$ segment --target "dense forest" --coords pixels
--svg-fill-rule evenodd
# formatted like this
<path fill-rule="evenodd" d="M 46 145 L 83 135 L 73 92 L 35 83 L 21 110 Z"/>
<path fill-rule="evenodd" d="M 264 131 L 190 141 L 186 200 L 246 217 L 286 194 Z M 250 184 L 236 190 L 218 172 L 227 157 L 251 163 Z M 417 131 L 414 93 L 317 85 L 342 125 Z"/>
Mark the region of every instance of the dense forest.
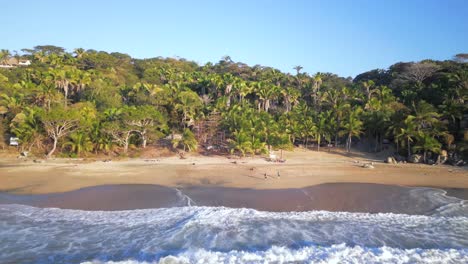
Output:
<path fill-rule="evenodd" d="M 37 155 L 72 157 L 100 154 L 119 155 L 159 144 L 163 139 L 169 142 L 168 148 L 190 151 L 217 151 L 242 155 L 267 153 L 269 149 L 288 149 L 299 145 L 319 151 L 321 146 L 331 146 L 375 152 L 388 148 L 394 149 L 398 159 L 419 155 L 421 162 L 434 163 L 438 153 L 449 160 L 453 156 L 468 156 L 468 54 L 458 54 L 452 60 L 440 61 L 401 62 L 384 69 L 375 69 L 351 78 L 344 78 L 331 73 L 304 73 L 301 66 L 294 67 L 294 74 L 284 73 L 274 68 L 257 65 L 251 66 L 223 57 L 217 64 L 209 63 L 202 66 L 184 59 L 167 58 L 135 59 L 121 53 L 79 49 L 69 52 L 60 47 L 45 45 L 13 53 L 7 50 L 0 52 L 0 135 L 1 146 L 8 148 L 10 137 L 18 137 L 20 151 L 28 151 Z M 32 63 L 19 63 L 28 60 Z"/>

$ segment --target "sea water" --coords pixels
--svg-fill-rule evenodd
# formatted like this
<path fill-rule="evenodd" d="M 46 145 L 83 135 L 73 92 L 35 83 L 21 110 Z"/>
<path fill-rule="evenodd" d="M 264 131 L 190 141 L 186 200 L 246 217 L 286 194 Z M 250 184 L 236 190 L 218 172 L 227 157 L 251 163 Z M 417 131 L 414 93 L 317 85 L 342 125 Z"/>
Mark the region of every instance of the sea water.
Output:
<path fill-rule="evenodd" d="M 468 263 L 468 218 L 466 201 L 446 196 L 443 190 L 420 188 L 413 191 L 418 197 L 434 200 L 434 208 L 425 215 L 414 215 L 383 213 L 357 213 L 320 211 L 298 212 L 267 212 L 244 208 L 191 206 L 123 211 L 86 211 L 50 208 L 38 208 L 26 205 L 10 204 L 0 205 L 0 263 Z M 193 206 L 193 201 L 179 190 L 180 199 Z"/>

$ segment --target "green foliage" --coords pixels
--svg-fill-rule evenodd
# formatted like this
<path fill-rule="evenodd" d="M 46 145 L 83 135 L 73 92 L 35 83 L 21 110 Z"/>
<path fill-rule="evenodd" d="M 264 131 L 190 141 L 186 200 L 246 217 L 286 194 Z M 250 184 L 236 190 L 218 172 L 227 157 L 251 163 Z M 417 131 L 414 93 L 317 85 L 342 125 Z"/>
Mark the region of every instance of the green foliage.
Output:
<path fill-rule="evenodd" d="M 198 142 L 195 137 L 195 136 L 191 130 L 187 128 L 185 128 L 182 135 L 180 139 L 175 139 L 172 141 L 174 149 L 175 148 L 182 147 L 183 151 L 187 151 L 189 152 L 197 150 L 198 146 Z"/>
<path fill-rule="evenodd" d="M 182 139 L 173 142 L 174 146 L 194 151 L 198 145 L 197 139 L 191 130 L 197 123 L 219 113 L 221 117 L 220 129 L 225 130 L 230 151 L 241 155 L 266 153 L 272 149 L 289 149 L 295 145 L 316 145 L 318 151 L 322 142 L 338 144 L 346 140 L 346 148 L 349 152 L 355 139 L 368 145 L 370 151 L 381 151 L 384 139 L 392 139 L 398 150 L 414 151 L 420 153 L 436 152 L 449 146 L 465 152 L 465 115 L 468 111 L 468 65 L 461 54 L 453 61 L 430 61 L 398 63 L 385 70 L 377 69 L 359 75 L 353 80 L 330 73 L 307 74 L 297 65 L 295 76 L 276 69 L 257 65 L 252 67 L 225 57 L 215 64 L 209 63 L 202 66 L 188 60 L 168 58 L 135 59 L 125 54 L 79 49 L 70 54 L 60 47 L 44 45 L 24 50 L 20 58 L 33 60 L 31 66 L 0 70 L 0 110 L 5 126 L 5 133 L 19 136 L 22 149 L 50 149 L 49 156 L 54 152 L 58 144 L 65 142 L 62 149 L 69 150 L 78 156 L 86 152 L 107 153 L 119 145 L 126 152 L 130 145 L 143 148 L 165 135 L 182 132 Z M 0 50 L 0 63 L 12 56 L 8 50 Z"/>
<path fill-rule="evenodd" d="M 73 133 L 69 136 L 69 140 L 65 143 L 62 145 L 65 147 L 70 147 L 70 150 L 78 156 L 80 156 L 80 154 L 84 152 L 84 153 L 89 152 L 93 150 L 93 143 L 90 138 L 88 134 L 82 131 L 77 132 Z"/>

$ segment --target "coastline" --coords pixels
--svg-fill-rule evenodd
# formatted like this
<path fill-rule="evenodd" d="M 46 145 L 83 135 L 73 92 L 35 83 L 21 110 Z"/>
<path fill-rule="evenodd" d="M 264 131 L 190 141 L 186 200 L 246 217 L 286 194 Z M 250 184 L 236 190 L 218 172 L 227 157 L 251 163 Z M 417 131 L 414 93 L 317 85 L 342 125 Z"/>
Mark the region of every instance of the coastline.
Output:
<path fill-rule="evenodd" d="M 93 211 L 115 211 L 145 209 L 170 208 L 183 206 L 245 208 L 271 212 L 292 212 L 315 211 L 368 213 L 389 213 L 415 215 L 425 215 L 440 214 L 446 207 L 453 211 L 449 212 L 465 215 L 466 211 L 461 203 L 465 203 L 468 195 L 468 189 L 456 189 L 455 193 L 442 189 L 418 187 L 406 187 L 391 185 L 360 183 L 327 183 L 301 188 L 279 189 L 259 189 L 195 186 L 179 188 L 174 188 L 157 185 L 143 184 L 104 185 L 84 188 L 68 192 L 30 195 L 0 193 L 0 204 L 18 204 L 44 208 L 54 208 Z"/>
<path fill-rule="evenodd" d="M 420 164 L 385 164 L 376 157 L 361 153 L 354 153 L 348 156 L 343 152 L 320 152 L 296 149 L 295 151 L 284 152 L 286 163 L 272 163 L 261 157 L 250 157 L 239 159 L 229 159 L 224 156 L 212 156 L 190 155 L 185 159 L 174 157 L 164 157 L 145 159 L 132 159 L 106 162 L 100 161 L 62 159 L 49 160 L 43 163 L 35 163 L 31 160 L 11 159 L 1 159 L 0 164 L 0 192 L 20 194 L 39 194 L 65 192 L 93 186 L 121 184 L 148 184 L 172 187 L 185 187 L 192 186 L 259 189 L 257 190 L 301 188 L 328 183 L 368 183 L 415 187 L 453 188 L 468 189 L 468 171 L 466 167 L 440 166 L 431 166 Z M 363 168 L 362 163 L 374 162 L 374 169 Z M 263 176 L 267 173 L 267 179 Z"/>

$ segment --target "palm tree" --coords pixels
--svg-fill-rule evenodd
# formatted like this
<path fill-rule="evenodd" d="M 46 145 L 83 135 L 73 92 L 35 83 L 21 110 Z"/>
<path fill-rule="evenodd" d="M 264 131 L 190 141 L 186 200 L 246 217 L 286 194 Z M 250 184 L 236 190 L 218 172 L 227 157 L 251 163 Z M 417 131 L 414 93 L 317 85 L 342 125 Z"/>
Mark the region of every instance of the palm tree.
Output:
<path fill-rule="evenodd" d="M 298 65 L 292 68 L 295 70 L 296 70 L 296 76 L 300 74 L 300 71 L 304 68 L 302 66 Z"/>
<path fill-rule="evenodd" d="M 81 58 L 86 54 L 86 50 L 82 48 L 76 48 L 74 51 L 76 58 Z"/>
<path fill-rule="evenodd" d="M 102 124 L 98 122 L 95 122 L 91 127 L 89 132 L 91 143 L 92 141 L 94 153 L 97 155 L 98 151 L 102 150 L 107 153 L 111 148 L 112 146 L 112 138 L 111 138 L 105 133 L 104 132 L 102 128 Z"/>
<path fill-rule="evenodd" d="M 362 112 L 362 108 L 358 107 L 355 107 L 349 111 L 347 116 L 342 125 L 342 130 L 340 134 L 345 135 L 347 136 L 347 140 L 346 145 L 347 152 L 350 152 L 352 141 L 352 137 L 354 136 L 358 136 L 363 133 L 362 132 L 363 123 L 360 119 L 360 116 Z"/>
<path fill-rule="evenodd" d="M 69 146 L 72 152 L 73 152 L 79 156 L 80 156 L 81 152 L 88 152 L 92 150 L 93 150 L 93 144 L 88 134 L 83 131 L 81 131 L 70 134 L 69 139 L 63 146 Z"/>
<path fill-rule="evenodd" d="M 6 49 L 2 49 L 1 51 L 0 49 L 0 62 L 1 64 L 5 64 L 7 62 L 11 55 L 11 52 L 10 51 Z"/>
<path fill-rule="evenodd" d="M 298 102 L 298 99 L 300 95 L 300 92 L 296 89 L 292 87 L 287 87 L 280 90 L 280 93 L 284 100 L 285 113 L 291 111 L 292 107 Z"/>
<path fill-rule="evenodd" d="M 320 147 L 322 136 L 327 137 L 328 137 L 328 124 L 330 117 L 330 113 L 332 113 L 328 111 L 326 112 L 322 112 L 316 115 L 314 124 L 315 123 L 313 131 L 314 136 L 317 141 L 317 151 L 320 151 Z"/>
<path fill-rule="evenodd" d="M 106 121 L 115 121 L 119 119 L 119 118 L 122 114 L 122 109 L 118 108 L 108 108 L 110 109 L 106 109 L 103 114 Z"/>
<path fill-rule="evenodd" d="M 427 152 L 439 153 L 441 149 L 441 143 L 439 142 L 434 138 L 427 134 L 420 133 L 417 138 L 417 144 L 413 147 L 413 151 L 423 150 L 423 159 L 426 164 L 427 161 Z"/>
<path fill-rule="evenodd" d="M 406 143 L 407 150 L 408 152 L 408 159 L 411 155 L 411 144 L 416 136 L 418 132 L 417 131 L 417 125 L 414 121 L 416 116 L 408 115 L 406 119 L 403 122 L 402 126 L 398 127 L 394 126 L 393 129 L 395 130 L 396 134 L 394 134 L 394 135 L 396 139 Z"/>
<path fill-rule="evenodd" d="M 254 153 L 253 147 L 252 146 L 252 142 L 250 141 L 250 137 L 246 132 L 241 129 L 242 130 L 236 131 L 233 133 L 234 139 L 230 139 L 228 140 L 230 144 L 230 152 L 233 153 L 236 151 L 240 152 L 243 157 L 247 153 Z"/>
<path fill-rule="evenodd" d="M 323 74 L 319 73 L 316 73 L 313 77 L 312 96 L 314 107 L 317 112 L 320 109 L 319 104 L 320 104 L 319 99 L 319 94 L 320 88 L 322 84 L 323 80 L 322 81 Z"/>
<path fill-rule="evenodd" d="M 26 107 L 23 111 L 16 115 L 12 120 L 10 126 L 11 131 L 19 138 L 21 143 L 22 143 L 21 147 L 31 151 L 32 147 L 35 146 L 39 148 L 42 146 L 42 140 L 44 139 L 43 132 L 43 128 L 39 116 L 37 109 L 28 107 Z"/>
<path fill-rule="evenodd" d="M 53 84 L 49 82 L 45 81 L 38 86 L 37 87 L 37 92 L 35 95 L 34 101 L 38 104 L 47 109 L 49 112 L 51 108 L 51 104 L 60 100 L 60 94 L 56 92 L 56 90 Z"/>
<path fill-rule="evenodd" d="M 259 99 L 258 105 L 257 107 L 259 111 L 263 109 L 267 113 L 270 108 L 270 102 L 277 97 L 279 91 L 277 86 L 273 85 L 268 85 L 267 83 L 263 82 L 256 82 L 254 88 L 255 86 L 255 91 Z"/>
<path fill-rule="evenodd" d="M 182 112 L 182 120 L 181 120 L 184 128 L 186 128 L 188 123 L 194 118 L 196 113 L 202 106 L 202 102 L 199 96 L 194 92 L 190 90 L 186 91 L 183 91 L 179 93 L 177 99 L 178 101 L 175 107 L 177 110 Z"/>
<path fill-rule="evenodd" d="M 188 150 L 189 152 L 192 151 L 196 150 L 198 147 L 198 142 L 195 137 L 195 136 L 191 131 L 190 129 L 186 128 L 185 128 L 182 135 L 181 139 L 174 139 L 172 143 L 174 148 L 177 148 L 178 146 L 182 146 L 184 152 Z"/>
<path fill-rule="evenodd" d="M 375 90 L 370 89 L 375 85 L 374 81 L 370 80 L 367 81 L 363 82 L 362 83 L 362 87 L 364 88 L 364 92 L 366 96 L 367 102 L 369 102 L 371 97 Z"/>

